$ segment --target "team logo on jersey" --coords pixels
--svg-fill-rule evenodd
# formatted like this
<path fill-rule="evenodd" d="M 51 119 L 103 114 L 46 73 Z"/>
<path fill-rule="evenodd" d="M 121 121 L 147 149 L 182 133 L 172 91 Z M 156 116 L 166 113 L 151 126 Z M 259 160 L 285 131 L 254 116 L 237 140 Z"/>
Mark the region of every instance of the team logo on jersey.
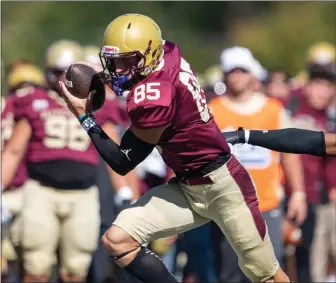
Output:
<path fill-rule="evenodd" d="M 32 106 L 33 110 L 37 112 L 47 109 L 49 105 L 48 101 L 44 99 L 37 99 L 33 101 Z"/>

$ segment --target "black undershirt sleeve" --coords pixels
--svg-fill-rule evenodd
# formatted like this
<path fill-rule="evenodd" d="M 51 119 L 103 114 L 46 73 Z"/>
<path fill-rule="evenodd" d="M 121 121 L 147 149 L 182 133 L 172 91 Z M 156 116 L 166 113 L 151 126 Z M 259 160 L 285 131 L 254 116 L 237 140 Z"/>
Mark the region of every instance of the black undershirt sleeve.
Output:
<path fill-rule="evenodd" d="M 86 129 L 94 145 L 98 152 L 108 165 L 117 173 L 124 176 L 125 175 L 136 167 L 140 163 L 151 153 L 155 146 L 155 145 L 145 142 L 136 137 L 132 131 L 128 129 L 123 136 L 120 143 L 120 146 L 116 143 L 110 138 L 108 136 L 99 125 L 96 124 L 92 116 L 87 118 L 83 121 L 81 123 L 84 129 Z"/>
<path fill-rule="evenodd" d="M 326 156 L 326 150 L 324 133 L 321 131 L 316 131 L 304 130 L 293 128 L 288 128 L 286 129 L 264 131 L 250 130 L 250 136 L 249 134 L 248 144 L 259 146 L 273 150 L 281 152 L 301 154 L 309 154 L 317 156 Z"/>
<path fill-rule="evenodd" d="M 326 149 L 324 133 L 320 131 L 313 131 L 294 128 L 289 128 L 285 129 L 264 131 L 265 130 L 250 130 L 248 141 L 245 140 L 246 136 L 245 134 L 246 130 L 239 128 L 238 131 L 222 132 L 228 143 L 234 144 L 241 143 L 245 143 L 266 148 L 280 152 L 300 154 L 308 154 L 318 156 L 326 156 Z"/>

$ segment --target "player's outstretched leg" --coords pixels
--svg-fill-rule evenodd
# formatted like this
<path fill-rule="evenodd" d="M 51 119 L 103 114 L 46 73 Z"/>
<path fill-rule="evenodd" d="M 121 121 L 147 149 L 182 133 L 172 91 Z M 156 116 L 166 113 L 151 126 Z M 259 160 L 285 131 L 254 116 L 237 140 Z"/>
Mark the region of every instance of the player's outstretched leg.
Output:
<path fill-rule="evenodd" d="M 163 263 L 160 258 L 151 251 L 143 247 L 128 234 L 118 226 L 113 225 L 102 237 L 102 242 L 105 248 L 110 253 L 111 257 L 119 266 L 124 268 L 133 275 L 144 282 L 149 283 L 178 283 L 174 276 L 170 273 Z"/>

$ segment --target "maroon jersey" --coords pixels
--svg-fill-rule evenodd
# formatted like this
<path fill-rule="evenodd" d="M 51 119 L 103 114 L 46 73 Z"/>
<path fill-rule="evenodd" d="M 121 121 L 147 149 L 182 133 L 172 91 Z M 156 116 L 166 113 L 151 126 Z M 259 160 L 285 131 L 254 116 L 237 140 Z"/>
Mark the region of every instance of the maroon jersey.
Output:
<path fill-rule="evenodd" d="M 127 111 L 132 123 L 135 127 L 143 129 L 157 127 L 169 126 L 162 135 L 157 147 L 167 165 L 177 173 L 196 170 L 217 159 L 219 155 L 230 152 L 228 144 L 214 121 L 213 117 L 210 113 L 207 105 L 204 93 L 199 84 L 194 72 L 191 67 L 181 55 L 181 53 L 177 45 L 171 42 L 166 41 L 164 44 L 164 56 L 159 66 L 149 77 L 135 85 L 128 94 L 127 101 Z"/>
<path fill-rule="evenodd" d="M 301 155 L 304 171 L 305 185 L 308 201 L 311 203 L 317 203 L 320 199 L 320 191 L 325 185 L 328 190 L 329 188 L 336 187 L 335 168 L 336 158 L 326 158 L 309 155 Z M 329 128 L 330 124 L 327 116 L 326 111 L 318 111 L 313 109 L 304 98 L 304 95 L 297 94 L 298 98 L 298 102 L 295 108 L 292 109 L 294 126 L 298 128 L 319 131 L 324 131 L 335 132 L 335 128 Z M 287 194 L 289 191 L 287 187 Z"/>
<path fill-rule="evenodd" d="M 1 114 L 1 147 L 3 150 L 3 147 L 10 138 L 11 137 L 14 125 L 14 102 L 15 96 L 7 96 L 6 98 L 2 97 L 2 101 L 1 105 L 2 109 Z M 27 172 L 26 163 L 24 159 L 20 164 L 11 183 L 8 187 L 8 189 L 15 188 L 19 187 L 23 185 L 27 179 Z"/>
<path fill-rule="evenodd" d="M 16 92 L 17 99 L 15 99 L 16 104 L 15 109 L 16 109 L 15 118 L 18 120 L 22 118 L 27 119 L 32 128 L 32 136 L 27 149 L 27 162 L 32 163 L 43 162 L 51 160 L 64 159 L 68 159 L 98 165 L 98 159 L 97 153 L 88 135 L 82 128 L 75 116 L 69 110 L 63 99 L 56 93 L 52 91 L 48 91 L 42 88 L 29 88 Z"/>
<path fill-rule="evenodd" d="M 95 119 L 98 124 L 102 125 L 107 122 L 109 122 L 113 124 L 118 128 L 120 126 L 125 128 L 127 124 L 124 119 L 122 111 L 122 107 L 119 101 L 116 96 L 107 96 L 105 101 L 103 107 L 94 113 L 94 115 Z"/>

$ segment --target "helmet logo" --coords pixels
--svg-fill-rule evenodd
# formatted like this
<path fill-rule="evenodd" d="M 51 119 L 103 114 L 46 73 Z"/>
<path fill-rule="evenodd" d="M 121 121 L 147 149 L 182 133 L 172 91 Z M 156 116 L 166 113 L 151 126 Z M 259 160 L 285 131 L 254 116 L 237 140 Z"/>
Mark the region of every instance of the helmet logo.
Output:
<path fill-rule="evenodd" d="M 119 48 L 114 46 L 105 46 L 102 48 L 102 52 L 108 54 L 118 54 L 119 52 Z"/>
<path fill-rule="evenodd" d="M 73 88 L 73 84 L 72 81 L 66 80 L 65 81 L 65 85 L 70 88 Z"/>

